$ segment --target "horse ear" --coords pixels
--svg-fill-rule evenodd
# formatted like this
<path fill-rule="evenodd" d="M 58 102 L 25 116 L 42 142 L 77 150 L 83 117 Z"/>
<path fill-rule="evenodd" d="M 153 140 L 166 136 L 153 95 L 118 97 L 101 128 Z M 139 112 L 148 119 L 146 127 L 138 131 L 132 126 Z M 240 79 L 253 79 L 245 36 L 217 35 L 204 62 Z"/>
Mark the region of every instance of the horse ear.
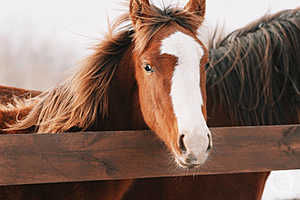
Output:
<path fill-rule="evenodd" d="M 150 5 L 149 0 L 130 0 L 130 15 L 133 25 L 135 26 L 140 19 L 147 13 L 148 9 L 150 9 Z"/>
<path fill-rule="evenodd" d="M 190 0 L 186 6 L 185 5 L 185 10 L 189 11 L 190 12 L 194 13 L 202 17 L 206 16 L 205 15 L 206 9 L 206 0 Z"/>

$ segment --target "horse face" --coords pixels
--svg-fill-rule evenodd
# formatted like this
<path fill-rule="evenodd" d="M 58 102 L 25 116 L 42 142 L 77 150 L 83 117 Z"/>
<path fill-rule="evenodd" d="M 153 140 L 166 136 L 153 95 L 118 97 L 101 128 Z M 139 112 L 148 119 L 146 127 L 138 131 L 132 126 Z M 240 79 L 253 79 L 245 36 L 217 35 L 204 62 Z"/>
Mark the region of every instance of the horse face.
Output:
<path fill-rule="evenodd" d="M 148 43 L 144 51 L 135 51 L 135 73 L 138 86 L 139 97 L 141 110 L 145 121 L 150 128 L 160 137 L 175 155 L 175 159 L 180 166 L 190 168 L 199 166 L 205 162 L 212 147 L 211 134 L 206 124 L 206 76 L 204 66 L 208 58 L 207 48 L 199 41 L 194 32 L 187 30 L 175 23 L 170 23 L 157 31 Z M 135 5 L 146 5 L 146 6 L 135 10 L 143 10 L 150 9 L 149 4 L 144 2 L 140 2 Z M 131 18 L 138 31 L 141 25 L 135 25 L 142 22 L 136 21 L 137 13 Z M 138 43 L 139 37 L 136 37 L 136 46 Z M 188 5 L 196 6 L 191 1 Z M 189 7 L 185 9 L 193 10 Z M 134 5 L 132 1 L 130 6 Z"/>

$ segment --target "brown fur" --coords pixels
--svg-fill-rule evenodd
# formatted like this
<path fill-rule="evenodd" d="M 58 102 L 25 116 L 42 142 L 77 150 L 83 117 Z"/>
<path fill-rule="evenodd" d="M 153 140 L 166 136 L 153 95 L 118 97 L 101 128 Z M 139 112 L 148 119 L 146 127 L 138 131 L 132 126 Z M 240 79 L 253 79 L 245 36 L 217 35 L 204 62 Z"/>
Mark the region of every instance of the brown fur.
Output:
<path fill-rule="evenodd" d="M 163 29 L 170 28 L 170 25 L 175 23 L 183 30 L 187 29 L 195 37 L 197 27 L 201 25 L 203 17 L 178 8 L 168 8 L 161 10 L 154 6 L 145 9 L 146 14 L 142 16 L 143 23 L 139 23 L 133 28 L 131 25 L 123 27 L 120 25 L 129 20 L 129 15 L 122 16 L 111 29 L 105 40 L 96 47 L 93 55 L 86 59 L 81 68 L 68 80 L 58 87 L 45 92 L 40 97 L 42 100 L 36 105 L 31 113 L 26 119 L 19 123 L 12 126 L 10 130 L 26 129 L 33 126 L 37 127 L 36 133 L 57 133 L 66 131 L 74 127 L 78 127 L 83 130 L 88 130 L 96 126 L 92 123 L 98 122 L 107 123 L 106 119 L 109 112 L 108 99 L 108 91 L 118 67 L 122 65 L 122 59 L 127 50 L 131 48 L 133 39 L 135 42 L 135 49 L 139 55 L 145 52 L 154 36 Z M 101 131 L 104 127 L 97 127 Z"/>
<path fill-rule="evenodd" d="M 41 93 L 37 91 L 30 91 L 22 89 L 11 87 L 0 86 L 0 129 L 0 134 L 4 132 L 1 129 L 4 129 L 8 127 L 8 124 L 13 124 L 17 121 L 19 120 L 23 120 L 31 111 L 33 107 L 34 103 L 33 99 L 30 99 L 37 96 Z M 29 133 L 33 132 L 33 129 L 26 129 L 28 130 L 23 130 L 17 131 L 17 130 L 8 132 L 11 134 L 22 133 Z"/>
<path fill-rule="evenodd" d="M 133 0 L 130 5 L 130 9 L 133 14 L 131 16 L 135 29 L 135 33 L 134 38 L 136 43 L 135 48 L 136 52 L 143 53 L 147 48 L 149 43 L 155 35 L 167 26 L 174 23 L 186 30 L 190 31 L 192 34 L 197 35 L 197 30 L 201 25 L 204 21 L 205 7 L 205 1 L 198 1 L 200 0 L 192 1 L 194 0 L 188 2 L 192 5 L 187 5 L 186 9 L 184 9 L 169 7 L 165 8 L 162 10 L 152 5 L 151 6 L 144 1 L 142 11 L 137 2 Z M 195 9 L 194 5 L 198 7 L 198 4 L 201 4 L 200 8 Z M 204 15 L 199 15 L 198 11 L 201 11 L 198 9 L 204 9 L 200 12 Z"/>
<path fill-rule="evenodd" d="M 172 108 L 168 91 L 170 90 L 171 73 L 177 63 L 174 57 L 166 55 L 158 55 L 159 43 L 162 39 L 179 30 L 193 37 L 202 45 L 196 36 L 196 30 L 203 20 L 203 16 L 200 16 L 198 10 L 201 6 L 194 9 L 190 6 L 197 5 L 193 3 L 188 6 L 189 11 L 176 8 L 168 8 L 161 10 L 152 5 L 143 7 L 142 18 L 133 19 L 133 26 L 122 27 L 121 23 L 129 21 L 129 15 L 125 15 L 119 19 L 105 39 L 95 49 L 95 53 L 89 57 L 74 75 L 59 86 L 43 93 L 36 98 L 32 110 L 29 115 L 15 124 L 11 124 L 9 128 L 4 131 L 11 132 L 34 129 L 38 133 L 59 133 L 68 131 L 89 130 L 129 130 L 146 129 L 147 125 L 156 132 L 159 137 L 170 147 L 172 142 L 178 149 L 177 134 L 177 126 Z M 49 198 L 54 197 L 58 199 L 89 199 L 94 187 L 92 182 L 79 184 L 70 184 L 65 187 L 62 183 L 59 192 L 52 194 L 42 186 L 34 186 L 30 190 L 35 192 L 28 194 L 26 190 L 27 186 L 22 186 L 2 188 L 3 190 L 12 188 L 18 191 L 16 198 L 22 199 L 29 195 L 32 199 Z M 121 199 L 135 181 L 125 180 L 123 181 L 102 181 L 95 183 L 99 189 L 99 193 L 92 195 L 94 199 Z M 152 76 L 146 75 L 141 69 L 145 58 L 159 72 Z M 204 65 L 208 58 L 207 50 L 201 62 L 201 75 L 203 79 L 201 83 L 201 88 L 205 93 L 205 72 Z M 24 108 L 17 108 L 16 113 L 24 112 Z M 132 17 L 136 9 L 132 9 Z M 160 60 L 159 64 L 156 60 Z M 205 111 L 205 107 L 201 108 Z M 147 124 L 145 124 L 143 116 Z"/>
<path fill-rule="evenodd" d="M 13 100 L 15 96 L 16 97 L 19 99 L 29 99 L 33 97 L 35 97 L 41 93 L 39 91 L 29 90 L 31 91 L 27 90 L 13 87 L 1 86 L 0 87 L 0 104 L 3 106 L 10 104 L 14 105 L 15 101 Z"/>
<path fill-rule="evenodd" d="M 76 130 L 134 130 L 148 127 L 154 131 L 165 143 L 170 148 L 181 154 L 178 140 L 179 136 L 176 118 L 172 106 L 170 95 L 172 73 L 177 61 L 175 57 L 168 55 L 160 55 L 161 40 L 178 31 L 184 32 L 194 38 L 204 49 L 204 55 L 201 61 L 201 87 L 204 98 L 204 105 L 206 105 L 206 93 L 205 70 L 204 66 L 208 58 L 208 52 L 197 36 L 197 28 L 202 24 L 204 16 L 200 16 L 198 10 L 206 7 L 200 6 L 196 3 L 188 4 L 186 9 L 168 7 L 162 10 L 143 1 L 132 0 L 130 4 L 130 13 L 123 16 L 114 24 L 106 38 L 95 49 L 95 53 L 85 60 L 82 66 L 74 75 L 59 86 L 40 95 L 38 103 L 34 106 L 32 112 L 23 120 L 10 126 L 6 131 L 16 131 L 36 129 L 36 133 L 59 133 Z M 142 66 L 146 63 L 151 64 L 157 72 L 150 76 L 146 74 Z M 122 26 L 122 24 L 127 23 L 131 19 L 133 25 Z M 206 115 L 206 109 L 203 105 L 202 110 Z"/>
<path fill-rule="evenodd" d="M 262 194 L 267 175 L 265 174 L 250 173 L 250 174 L 221 175 L 213 176 L 207 176 L 187 177 L 148 179 L 135 180 L 134 182 L 128 181 L 119 184 L 120 189 L 125 190 L 130 187 L 130 189 L 123 199 L 139 199 L 148 200 L 155 199 L 174 200 L 178 199 L 183 200 L 197 199 L 199 196 L 203 199 L 209 199 L 222 200 L 233 199 L 248 200 L 259 199 Z M 14 200 L 27 198 L 30 199 L 41 199 L 45 200 L 60 199 L 68 200 L 81 199 L 113 199 L 114 197 L 118 199 L 107 185 L 118 185 L 114 182 L 101 182 L 75 183 L 45 184 L 41 185 L 12 186 L 4 187 L 0 187 L 0 199 Z M 226 120 L 221 121 L 223 122 L 214 123 L 215 126 L 225 126 L 229 124 L 232 126 L 232 122 L 225 122 Z M 9 88 L 7 89 L 16 92 L 19 90 Z M 0 93 L 0 98 L 6 95 Z M 223 118 L 219 115 L 223 112 L 219 112 L 218 118 Z M 125 192 L 118 192 L 119 196 Z"/>
<path fill-rule="evenodd" d="M 80 129 L 85 130 L 89 129 L 95 121 L 101 121 L 101 119 L 106 117 L 109 111 L 108 102 L 108 89 L 117 68 L 120 64 L 120 61 L 131 43 L 131 33 L 126 30 L 113 33 L 113 29 L 109 34 L 107 34 L 106 39 L 95 48 L 95 53 L 85 60 L 81 68 L 70 78 L 58 87 L 45 92 L 39 96 L 41 99 L 27 118 L 16 125 L 12 126 L 10 130 L 17 130 L 26 129 L 33 126 L 37 126 L 36 133 L 58 133 L 66 131 L 74 127 L 80 127 Z M 118 23 L 122 22 L 123 18 L 122 17 Z"/>
<path fill-rule="evenodd" d="M 181 199 L 213 199 L 220 200 L 224 199 L 247 200 L 260 199 L 268 173 L 252 173 L 248 174 L 225 175 L 209 176 L 186 177 L 174 178 L 150 179 L 136 180 L 131 186 L 129 192 L 125 195 L 123 199 L 166 199 L 170 200 Z M 211 62 L 214 63 L 214 70 L 208 72 L 208 82 L 209 86 L 208 95 L 209 126 L 228 126 L 247 125 L 247 123 L 253 124 L 257 123 L 256 118 L 254 122 L 250 122 L 251 116 L 251 111 L 247 110 L 249 116 L 245 118 L 237 117 L 240 115 L 233 115 L 228 111 L 232 109 L 236 110 L 240 109 L 239 113 L 245 111 L 237 102 L 233 95 L 231 97 L 231 92 L 238 86 L 235 81 L 229 82 L 230 75 L 233 74 L 240 76 L 239 70 L 233 70 L 244 65 L 235 65 L 236 68 L 230 68 L 235 59 L 226 60 L 226 54 L 219 55 L 214 53 L 227 47 L 224 42 L 225 47 L 220 45 L 215 49 L 211 51 Z M 20 189 L 28 188 L 26 194 L 31 196 L 42 197 L 38 195 L 45 194 L 50 200 L 54 193 L 66 191 L 78 191 L 74 189 L 69 190 L 67 189 L 79 187 L 80 193 L 75 192 L 71 194 L 82 194 L 76 198 L 85 199 L 98 199 L 87 195 L 92 194 L 100 194 L 93 192 L 93 188 L 98 191 L 99 188 L 105 188 L 101 181 L 97 183 L 81 183 L 80 186 L 76 184 L 60 184 L 37 186 L 19 186 L 8 188 L 11 189 L 18 189 L 13 193 L 9 190 L 5 193 L 16 198 L 22 196 Z M 281 123 L 299 122 L 295 118 L 297 112 L 290 112 L 290 118 L 286 118 Z M 268 120 L 272 118 L 259 118 L 259 124 L 271 124 L 278 122 Z M 292 19 L 294 11 L 289 11 L 291 17 L 287 22 L 291 20 L 295 22 L 296 18 Z M 257 57 L 256 61 L 260 64 L 265 56 Z M 287 87 L 292 93 L 298 87 Z M 291 93 L 282 93 L 285 95 L 280 98 L 288 98 Z M 262 66 L 260 65 L 251 65 L 248 63 L 247 67 Z M 229 100 L 234 102 L 231 105 L 225 102 Z M 251 95 L 252 99 L 257 100 L 256 95 Z M 56 192 L 50 192 L 49 188 L 53 188 Z M 252 36 L 255 25 L 249 34 Z M 290 69 L 298 65 L 289 65 Z M 282 17 L 290 15 L 286 12 Z M 223 51 L 230 55 L 231 51 Z M 283 53 L 280 58 L 286 58 Z M 239 58 L 245 58 L 245 55 L 237 57 Z M 244 78 L 245 83 L 250 80 Z M 218 71 L 223 73 L 215 75 Z M 224 71 L 229 73 L 224 76 Z M 280 103 L 285 108 L 288 106 Z M 250 37 L 243 35 L 239 37 Z M 257 82 L 262 84 L 265 82 Z M 236 38 L 233 42 L 239 39 Z M 242 90 L 245 92 L 248 90 Z"/>

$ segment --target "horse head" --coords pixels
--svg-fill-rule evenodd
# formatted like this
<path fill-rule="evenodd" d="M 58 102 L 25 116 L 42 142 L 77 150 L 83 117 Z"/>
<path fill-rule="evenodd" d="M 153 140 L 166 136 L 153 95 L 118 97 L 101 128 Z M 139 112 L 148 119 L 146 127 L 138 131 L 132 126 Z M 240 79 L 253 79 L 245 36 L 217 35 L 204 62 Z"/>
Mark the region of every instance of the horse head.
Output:
<path fill-rule="evenodd" d="M 197 32 L 201 25 L 204 19 L 205 9 L 205 0 L 190 0 L 184 9 L 176 8 L 166 8 L 162 10 L 150 4 L 148 0 L 131 0 L 130 5 L 130 17 L 135 31 L 134 40 L 134 56 L 135 74 L 138 86 L 138 92 L 142 114 L 147 125 L 161 138 L 174 154 L 177 162 L 182 167 L 191 168 L 199 166 L 205 162 L 212 147 L 212 137 L 206 123 L 206 77 L 204 65 L 208 62 L 208 53 L 207 49 L 197 36 Z"/>

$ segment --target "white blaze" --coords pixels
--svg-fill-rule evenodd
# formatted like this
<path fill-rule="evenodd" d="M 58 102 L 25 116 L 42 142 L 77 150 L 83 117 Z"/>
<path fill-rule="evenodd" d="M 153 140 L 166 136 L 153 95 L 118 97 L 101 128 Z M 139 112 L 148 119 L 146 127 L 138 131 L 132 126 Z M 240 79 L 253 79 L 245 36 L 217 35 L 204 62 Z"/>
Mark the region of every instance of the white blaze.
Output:
<path fill-rule="evenodd" d="M 192 37 L 181 32 L 177 32 L 162 41 L 161 50 L 161 54 L 167 54 L 176 56 L 178 58 L 178 62 L 173 74 L 172 80 L 171 91 L 170 95 L 172 100 L 174 112 L 177 119 L 178 128 L 179 134 L 185 134 L 184 140 L 188 151 L 198 157 L 206 153 L 209 141 L 207 135 L 210 134 L 201 108 L 203 105 L 203 99 L 200 87 L 200 61 L 204 54 L 204 51 L 200 44 Z"/>

